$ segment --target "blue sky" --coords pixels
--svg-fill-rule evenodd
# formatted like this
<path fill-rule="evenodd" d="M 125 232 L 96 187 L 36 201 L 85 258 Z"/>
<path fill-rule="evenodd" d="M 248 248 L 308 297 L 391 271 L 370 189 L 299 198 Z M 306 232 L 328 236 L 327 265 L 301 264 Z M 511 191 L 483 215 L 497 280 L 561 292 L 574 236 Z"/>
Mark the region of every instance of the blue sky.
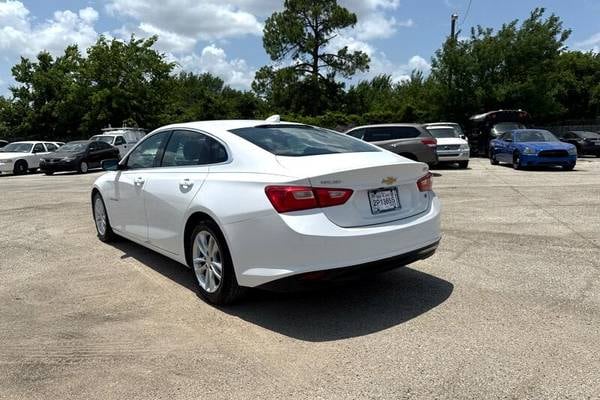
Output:
<path fill-rule="evenodd" d="M 261 30 L 265 18 L 283 6 L 279 0 L 124 0 L 0 0 L 0 94 L 6 94 L 8 85 L 12 83 L 10 68 L 21 56 L 32 57 L 43 49 L 58 55 L 68 43 L 76 43 L 85 48 L 94 42 L 99 34 L 126 39 L 132 32 L 139 36 L 159 35 L 158 49 L 185 70 L 215 73 L 235 88 L 247 88 L 252 80 L 255 70 L 269 61 L 262 47 Z M 525 19 L 532 9 L 540 6 L 559 15 L 573 32 L 568 44 L 572 48 L 598 51 L 600 47 L 600 0 L 549 0 L 545 1 L 525 0 L 473 0 L 467 15 L 469 0 L 341 0 L 340 2 L 358 14 L 359 23 L 355 29 L 344 32 L 338 37 L 336 45 L 345 45 L 368 52 L 372 59 L 371 71 L 354 79 L 367 78 L 380 73 L 390 73 L 396 81 L 403 79 L 415 68 L 427 73 L 432 55 L 449 33 L 450 13 L 456 12 L 460 15 L 459 24 L 466 35 L 472 25 L 496 27 L 515 18 Z"/>

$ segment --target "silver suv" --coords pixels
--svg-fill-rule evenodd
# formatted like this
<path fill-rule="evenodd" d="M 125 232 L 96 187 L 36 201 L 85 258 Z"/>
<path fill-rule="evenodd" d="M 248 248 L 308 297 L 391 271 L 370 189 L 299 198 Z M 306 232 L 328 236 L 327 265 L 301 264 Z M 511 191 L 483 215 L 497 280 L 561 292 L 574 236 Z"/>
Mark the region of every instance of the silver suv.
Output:
<path fill-rule="evenodd" d="M 413 160 L 426 163 L 431 166 L 437 164 L 438 160 L 436 151 L 437 145 L 437 141 L 422 125 L 416 124 L 383 124 L 379 125 L 374 125 L 355 127 L 345 133 L 352 136 L 374 144 L 392 152 Z"/>

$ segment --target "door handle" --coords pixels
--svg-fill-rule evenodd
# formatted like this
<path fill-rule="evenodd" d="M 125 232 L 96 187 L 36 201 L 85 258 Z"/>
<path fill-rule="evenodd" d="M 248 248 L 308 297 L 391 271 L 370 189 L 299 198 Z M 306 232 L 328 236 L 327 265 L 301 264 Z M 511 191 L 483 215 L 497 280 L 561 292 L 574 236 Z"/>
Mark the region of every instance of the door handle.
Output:
<path fill-rule="evenodd" d="M 182 189 L 187 189 L 191 188 L 194 184 L 191 180 L 186 178 L 186 179 L 181 180 L 179 184 Z"/>
<path fill-rule="evenodd" d="M 144 184 L 145 180 L 141 177 L 136 177 L 134 180 L 135 185 L 138 186 L 142 186 Z"/>

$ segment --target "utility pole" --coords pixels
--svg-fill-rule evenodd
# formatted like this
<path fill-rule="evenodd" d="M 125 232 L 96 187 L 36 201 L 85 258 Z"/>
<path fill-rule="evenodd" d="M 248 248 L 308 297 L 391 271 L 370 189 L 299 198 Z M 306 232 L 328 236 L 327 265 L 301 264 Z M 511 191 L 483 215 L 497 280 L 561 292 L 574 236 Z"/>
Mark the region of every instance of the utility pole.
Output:
<path fill-rule="evenodd" d="M 456 38 L 456 24 L 458 20 L 458 14 L 452 14 L 451 19 L 451 34 L 450 36 L 451 40 L 455 40 Z"/>

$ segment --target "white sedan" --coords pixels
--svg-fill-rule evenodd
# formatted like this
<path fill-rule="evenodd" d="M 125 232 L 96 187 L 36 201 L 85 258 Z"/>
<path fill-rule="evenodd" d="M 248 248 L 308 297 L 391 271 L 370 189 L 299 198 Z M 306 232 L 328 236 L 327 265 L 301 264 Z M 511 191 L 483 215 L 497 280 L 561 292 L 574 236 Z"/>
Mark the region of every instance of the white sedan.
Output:
<path fill-rule="evenodd" d="M 42 157 L 52 151 L 56 150 L 59 147 L 50 142 L 40 142 L 32 141 L 30 142 L 14 142 L 7 145 L 0 149 L 0 174 L 7 173 L 12 173 L 16 175 L 35 171 L 39 168 L 39 164 Z"/>
<path fill-rule="evenodd" d="M 349 136 L 306 125 L 279 122 L 275 117 L 266 121 L 217 121 L 186 123 L 163 127 L 149 134 L 119 162 L 112 160 L 102 163 L 108 172 L 95 181 L 91 195 L 93 215 L 99 238 L 106 241 L 122 236 L 190 267 L 194 271 L 201 296 L 211 303 L 226 304 L 238 297 L 244 287 L 283 288 L 298 284 L 311 284 L 359 273 L 371 273 L 405 265 L 433 255 L 440 240 L 440 202 L 432 190 L 432 177 L 425 164 L 414 162 Z"/>

